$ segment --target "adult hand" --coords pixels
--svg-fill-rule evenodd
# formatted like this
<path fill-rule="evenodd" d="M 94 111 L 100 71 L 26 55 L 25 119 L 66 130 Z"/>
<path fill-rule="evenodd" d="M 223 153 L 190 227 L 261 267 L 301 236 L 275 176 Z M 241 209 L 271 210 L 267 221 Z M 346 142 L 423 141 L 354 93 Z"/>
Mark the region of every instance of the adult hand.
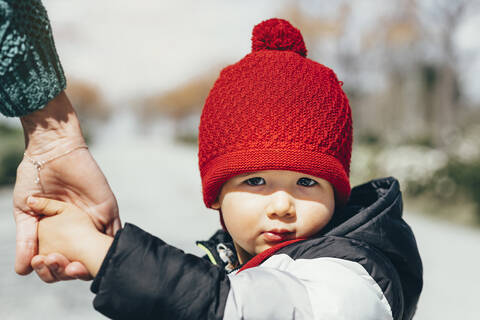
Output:
<path fill-rule="evenodd" d="M 65 93 L 63 92 L 44 108 L 21 118 L 25 134 L 26 148 L 26 154 L 31 158 L 38 161 L 42 160 L 55 159 L 46 163 L 38 173 L 30 160 L 25 157 L 20 164 L 17 170 L 17 178 L 14 190 L 14 216 L 17 227 L 17 239 L 15 269 L 17 273 L 22 275 L 30 273 L 33 267 L 41 279 L 46 282 L 51 282 L 76 278 L 89 279 L 88 271 L 80 262 L 71 262 L 61 254 L 51 254 L 47 257 L 35 255 L 38 253 L 37 236 L 37 227 L 38 219 L 29 208 L 26 202 L 29 195 L 34 195 L 59 200 L 71 203 L 88 213 L 97 228 L 101 231 L 112 236 L 121 227 L 116 200 L 103 174 L 88 150 L 84 148 L 76 148 L 85 144 L 76 115 Z M 75 150 L 58 158 L 54 158 L 73 149 Z M 34 182 L 39 172 L 40 183 Z"/>

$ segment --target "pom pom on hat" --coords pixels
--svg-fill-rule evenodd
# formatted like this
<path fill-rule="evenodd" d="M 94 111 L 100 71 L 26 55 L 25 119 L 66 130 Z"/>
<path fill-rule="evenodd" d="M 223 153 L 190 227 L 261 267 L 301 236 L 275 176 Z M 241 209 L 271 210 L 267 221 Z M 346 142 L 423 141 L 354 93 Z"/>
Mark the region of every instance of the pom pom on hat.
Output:
<path fill-rule="evenodd" d="M 302 36 L 299 30 L 294 27 L 286 20 L 275 18 L 273 18 L 262 22 L 254 27 L 252 34 L 252 52 L 263 50 L 293 51 L 304 57 L 307 55 L 307 50 Z"/>

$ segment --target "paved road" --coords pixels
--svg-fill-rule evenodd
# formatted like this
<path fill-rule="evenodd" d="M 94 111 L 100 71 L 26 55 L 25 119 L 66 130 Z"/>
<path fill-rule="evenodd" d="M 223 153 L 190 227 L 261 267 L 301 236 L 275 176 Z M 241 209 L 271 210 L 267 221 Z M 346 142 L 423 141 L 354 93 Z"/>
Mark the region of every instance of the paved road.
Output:
<path fill-rule="evenodd" d="M 91 150 L 103 169 L 118 199 L 123 220 L 134 223 L 189 252 L 199 253 L 193 244 L 196 239 L 208 237 L 218 226 L 217 216 L 202 206 L 200 180 L 197 170 L 196 151 L 191 148 L 175 146 L 165 142 L 145 138 L 133 140 L 123 139 L 113 145 L 101 142 Z M 425 287 L 415 319 L 427 320 L 436 319 L 479 319 L 477 301 L 480 296 L 476 288 L 480 283 L 480 231 L 432 220 L 419 215 L 407 214 L 406 219 L 411 225 L 417 237 L 425 269 Z M 13 271 L 15 229 L 11 213 L 11 189 L 0 190 L 0 319 L 102 319 L 101 315 L 95 312 L 91 306 L 93 296 L 89 291 L 89 283 L 75 281 L 46 285 L 32 275 L 24 277 L 17 276 Z"/>

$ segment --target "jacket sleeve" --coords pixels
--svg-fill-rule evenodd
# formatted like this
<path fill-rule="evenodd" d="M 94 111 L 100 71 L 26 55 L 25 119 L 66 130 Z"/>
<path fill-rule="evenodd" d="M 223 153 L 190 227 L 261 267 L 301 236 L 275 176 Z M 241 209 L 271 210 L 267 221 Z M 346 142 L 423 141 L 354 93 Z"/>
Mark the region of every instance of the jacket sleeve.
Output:
<path fill-rule="evenodd" d="M 57 54 L 47 13 L 40 0 L 0 0 L 0 113 L 6 116 L 19 117 L 42 108 L 66 87 L 66 80 Z"/>
<path fill-rule="evenodd" d="M 385 319 L 393 319 L 390 307 L 380 288 L 360 264 L 350 261 L 334 258 L 299 259 L 295 260 L 284 254 L 278 254 L 268 259 L 261 265 L 230 276 L 230 288 L 223 319 L 323 319 L 327 320 L 354 319 L 360 320 Z"/>
<path fill-rule="evenodd" d="M 93 283 L 91 289 L 96 295 L 94 302 L 94 308 L 108 317 L 116 319 L 222 319 L 226 301 L 230 286 L 230 282 L 225 271 L 203 259 L 193 255 L 187 254 L 140 229 L 134 225 L 126 224 L 124 228 L 116 234 L 115 238 Z"/>

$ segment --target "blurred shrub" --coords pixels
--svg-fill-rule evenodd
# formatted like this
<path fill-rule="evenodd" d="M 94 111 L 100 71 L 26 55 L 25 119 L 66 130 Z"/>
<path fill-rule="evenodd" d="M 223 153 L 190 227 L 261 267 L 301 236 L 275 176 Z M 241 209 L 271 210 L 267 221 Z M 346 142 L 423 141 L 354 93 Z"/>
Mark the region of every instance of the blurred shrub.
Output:
<path fill-rule="evenodd" d="M 197 134 L 185 133 L 183 134 L 178 134 L 174 136 L 174 141 L 178 142 L 182 144 L 190 145 L 194 145 L 194 146 L 198 145 L 198 136 Z"/>
<path fill-rule="evenodd" d="M 436 171 L 428 180 L 422 181 L 409 180 L 404 189 L 406 194 L 411 200 L 415 200 L 421 210 L 434 215 L 452 220 L 469 224 L 473 223 L 480 226 L 480 158 L 469 162 L 464 162 L 455 157 L 448 160 L 445 166 Z"/>
<path fill-rule="evenodd" d="M 16 173 L 16 168 L 22 159 L 23 155 L 24 141 L 22 132 L 20 128 L 15 128 L 0 122 L 0 186 L 9 185 L 15 183 Z"/>
<path fill-rule="evenodd" d="M 0 121 L 0 139 L 3 138 L 17 134 L 19 131 L 19 129 L 15 128 L 4 123 L 1 123 Z"/>
<path fill-rule="evenodd" d="M 430 148 L 434 148 L 435 146 L 432 136 L 428 135 L 418 135 L 418 136 L 407 138 L 405 141 L 406 144 L 420 146 Z"/>
<path fill-rule="evenodd" d="M 463 196 L 466 197 L 475 204 L 478 221 L 480 223 L 480 158 L 479 158 L 472 161 L 464 162 L 457 159 L 450 160 L 445 167 L 438 171 L 433 180 L 440 184 L 440 186 L 437 191 L 437 195 L 441 197 Z"/>
<path fill-rule="evenodd" d="M 358 134 L 355 138 L 356 141 L 363 145 L 370 145 L 375 146 L 373 145 L 378 145 L 381 143 L 381 139 L 379 135 L 371 131 L 365 130 L 361 133 L 363 134 Z"/>
<path fill-rule="evenodd" d="M 22 152 L 17 149 L 11 149 L 4 153 L 0 157 L 0 186 L 5 185 L 10 185 L 15 183 L 16 175 L 16 170 L 18 165 L 21 161 L 23 156 Z"/>
<path fill-rule="evenodd" d="M 353 149 L 350 180 L 353 186 L 378 177 L 387 176 L 392 176 L 398 179 L 406 199 L 405 204 L 409 210 L 425 213 L 467 224 L 475 223 L 480 226 L 480 152 L 480 141 L 478 133 L 478 129 L 475 125 L 460 136 L 452 153 L 429 147 L 424 144 L 407 144 L 385 147 L 371 142 L 367 139 L 361 142 L 357 141 Z"/>
<path fill-rule="evenodd" d="M 391 175 L 397 178 L 403 186 L 403 189 L 407 191 L 412 187 L 418 190 L 417 186 L 424 186 L 428 187 L 436 173 L 447 165 L 448 161 L 448 155 L 444 152 L 436 149 L 418 145 L 402 145 L 385 148 L 376 155 L 375 159 L 377 171 L 380 175 Z"/>

